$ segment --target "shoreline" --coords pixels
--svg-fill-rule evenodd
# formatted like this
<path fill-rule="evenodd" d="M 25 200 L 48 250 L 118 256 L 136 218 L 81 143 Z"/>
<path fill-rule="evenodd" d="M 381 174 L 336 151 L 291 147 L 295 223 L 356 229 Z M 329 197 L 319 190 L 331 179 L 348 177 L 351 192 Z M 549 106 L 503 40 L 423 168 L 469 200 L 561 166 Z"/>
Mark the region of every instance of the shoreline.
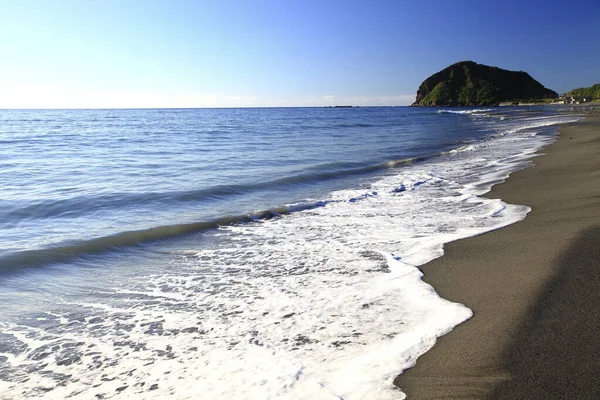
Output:
<path fill-rule="evenodd" d="M 432 349 L 418 358 L 416 365 L 398 376 L 393 382 L 411 399 L 484 398 L 501 399 L 600 398 L 600 384 L 596 384 L 596 378 L 600 372 L 600 363 L 595 357 L 600 351 L 595 327 L 600 326 L 600 312 L 594 309 L 600 301 L 600 272 L 595 270 L 596 262 L 600 258 L 600 216 L 600 171 L 597 167 L 600 154 L 600 114 L 588 113 L 583 120 L 561 126 L 557 140 L 542 150 L 542 155 L 533 159 L 534 166 L 513 173 L 505 182 L 495 186 L 484 197 L 499 198 L 508 203 L 528 205 L 532 210 L 524 220 L 495 231 L 446 244 L 444 256 L 422 266 L 424 281 L 433 286 L 440 296 L 451 301 L 462 303 L 473 310 L 474 316 L 437 341 Z"/>

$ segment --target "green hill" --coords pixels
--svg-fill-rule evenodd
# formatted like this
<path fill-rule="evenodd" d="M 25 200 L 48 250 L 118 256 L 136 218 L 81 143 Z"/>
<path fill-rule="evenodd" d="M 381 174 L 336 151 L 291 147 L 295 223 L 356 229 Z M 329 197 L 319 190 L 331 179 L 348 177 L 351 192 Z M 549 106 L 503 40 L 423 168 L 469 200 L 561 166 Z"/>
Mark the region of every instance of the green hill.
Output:
<path fill-rule="evenodd" d="M 584 98 L 593 99 L 600 99 L 600 83 L 586 88 L 580 88 L 572 90 L 566 93 L 566 97 Z"/>
<path fill-rule="evenodd" d="M 512 101 L 532 101 L 544 98 L 554 98 L 558 97 L 557 93 L 545 87 L 524 71 L 511 71 L 476 63 L 472 61 L 464 61 L 456 63 L 429 77 L 421 84 L 417 92 L 416 102 L 412 106 L 482 106 L 497 105 L 501 102 Z"/>

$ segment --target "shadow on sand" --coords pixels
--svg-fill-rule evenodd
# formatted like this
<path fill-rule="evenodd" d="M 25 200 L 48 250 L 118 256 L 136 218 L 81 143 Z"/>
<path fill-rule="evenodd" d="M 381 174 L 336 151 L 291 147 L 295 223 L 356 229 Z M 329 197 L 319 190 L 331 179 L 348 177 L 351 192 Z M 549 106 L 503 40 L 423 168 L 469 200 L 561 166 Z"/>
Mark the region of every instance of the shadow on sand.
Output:
<path fill-rule="evenodd" d="M 535 307 L 528 314 L 528 318 L 522 322 L 518 334 L 504 355 L 505 364 L 512 375 L 512 379 L 501 384 L 492 392 L 489 399 L 600 399 L 600 225 L 583 232 L 558 261 L 556 274 L 543 289 Z"/>

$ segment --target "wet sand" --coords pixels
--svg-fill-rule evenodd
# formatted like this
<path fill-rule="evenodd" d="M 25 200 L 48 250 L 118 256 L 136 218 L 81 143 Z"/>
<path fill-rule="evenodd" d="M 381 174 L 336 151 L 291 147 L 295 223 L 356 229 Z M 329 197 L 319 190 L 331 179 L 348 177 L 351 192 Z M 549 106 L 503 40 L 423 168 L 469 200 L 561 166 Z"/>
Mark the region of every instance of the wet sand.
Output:
<path fill-rule="evenodd" d="M 423 266 L 424 280 L 433 286 L 442 297 L 465 304 L 474 311 L 474 317 L 438 340 L 433 349 L 419 358 L 415 367 L 396 378 L 395 383 L 412 399 L 600 399 L 600 114 L 588 113 L 585 120 L 563 126 L 558 140 L 542 151 L 546 154 L 532 159 L 535 166 L 513 173 L 505 183 L 496 186 L 485 197 L 500 198 L 509 203 L 529 205 L 532 210 L 524 221 L 483 235 L 451 243 L 445 247 L 445 255 Z"/>

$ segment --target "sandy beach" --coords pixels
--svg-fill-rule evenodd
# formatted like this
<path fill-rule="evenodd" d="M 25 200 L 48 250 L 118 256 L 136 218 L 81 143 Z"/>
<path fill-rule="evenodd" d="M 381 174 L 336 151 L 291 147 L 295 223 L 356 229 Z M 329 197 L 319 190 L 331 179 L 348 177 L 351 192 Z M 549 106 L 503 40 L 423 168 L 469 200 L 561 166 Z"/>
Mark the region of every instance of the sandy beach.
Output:
<path fill-rule="evenodd" d="M 444 298 L 465 304 L 474 311 L 474 317 L 439 339 L 433 349 L 419 358 L 415 367 L 396 378 L 395 383 L 412 399 L 600 399 L 600 342 L 598 338 L 600 323 L 600 170 L 600 114 L 587 113 L 584 120 L 563 126 L 556 142 L 543 150 L 544 154 L 533 159 L 534 166 L 514 173 L 505 183 L 495 186 L 487 197 L 500 198 L 509 203 L 529 205 L 532 210 L 524 221 L 483 235 L 451 243 L 445 247 L 445 255 L 424 266 L 425 279 Z"/>

